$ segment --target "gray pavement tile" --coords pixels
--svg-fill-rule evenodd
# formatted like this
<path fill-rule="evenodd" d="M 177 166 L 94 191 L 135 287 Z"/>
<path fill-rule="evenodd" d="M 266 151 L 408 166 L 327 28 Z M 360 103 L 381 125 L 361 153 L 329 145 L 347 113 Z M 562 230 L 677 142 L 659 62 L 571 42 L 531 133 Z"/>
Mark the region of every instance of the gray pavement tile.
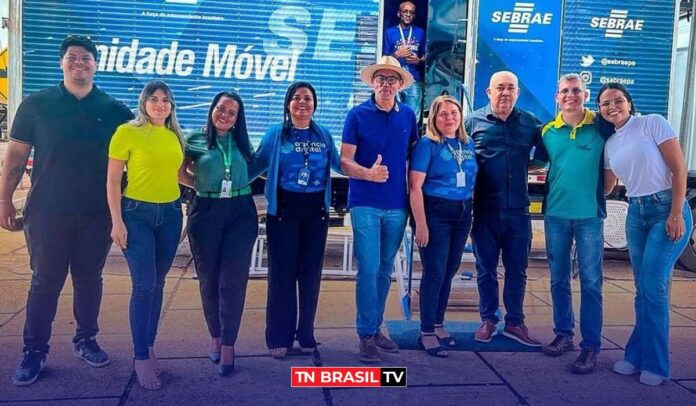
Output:
<path fill-rule="evenodd" d="M 672 314 L 676 313 L 681 315 L 693 321 L 696 321 L 696 308 L 690 308 L 674 307 L 673 305 L 672 310 Z"/>
<path fill-rule="evenodd" d="M 694 295 L 694 291 L 696 291 L 696 280 L 690 280 L 682 282 L 672 283 L 671 292 L 671 303 L 678 306 L 685 307 L 692 307 L 696 308 L 696 295 Z"/>
<path fill-rule="evenodd" d="M 347 291 L 354 292 L 355 288 L 355 281 L 351 279 L 339 279 L 329 280 L 323 279 L 321 285 L 321 292 Z"/>
<path fill-rule="evenodd" d="M 696 379 L 692 380 L 681 380 L 677 383 L 682 386 L 691 391 L 691 392 L 695 397 L 696 395 Z"/>
<path fill-rule="evenodd" d="M 110 365 L 102 368 L 93 368 L 87 365 L 73 355 L 73 347 L 71 341 L 52 340 L 50 352 L 47 358 L 46 368 L 42 371 L 39 379 L 35 384 L 25 387 L 17 387 L 11 384 L 10 378 L 20 359 L 21 344 L 5 338 L 0 340 L 0 345 L 4 348 L 16 348 L 16 351 L 0 351 L 0 398 L 4 401 L 21 401 L 41 399 L 54 399 L 104 397 L 119 397 L 124 391 L 131 376 L 132 368 L 132 354 L 129 340 L 100 337 L 99 341 L 101 346 L 108 352 L 112 361 Z"/>
<path fill-rule="evenodd" d="M 384 388 L 330 389 L 333 405 L 356 405 L 356 398 L 360 398 L 360 404 L 379 405 L 391 405 L 410 406 L 431 405 L 450 406 L 469 405 L 474 406 L 479 405 L 483 406 L 496 405 L 519 405 L 518 399 L 506 387 L 502 386 L 456 386 L 432 387 Z"/>
<path fill-rule="evenodd" d="M 159 346 L 159 350 L 161 356 L 175 357 L 180 356 L 190 356 L 207 357 L 210 338 L 202 310 L 169 310 L 161 322 L 158 332 L 158 341 L 165 340 L 176 342 L 176 346 Z M 235 348 L 238 353 L 244 355 L 257 354 L 267 354 L 267 349 L 265 343 L 265 310 L 244 310 L 238 337 Z"/>
<path fill-rule="evenodd" d="M 527 282 L 527 292 L 542 293 L 550 294 L 550 281 L 547 274 L 547 277 Z M 602 288 L 604 294 L 609 293 L 627 293 L 626 288 L 619 284 L 617 284 L 613 281 L 604 279 Z M 571 289 L 574 294 L 578 294 L 580 291 L 579 279 L 573 279 L 571 283 Z"/>
<path fill-rule="evenodd" d="M 0 312 L 5 313 L 15 312 L 25 306 L 26 302 L 26 292 L 28 292 L 30 284 L 30 280 L 15 280 L 7 281 L 8 280 L 0 282 Z"/>
<path fill-rule="evenodd" d="M 5 230 L 0 230 L 0 239 L 2 239 L 2 244 L 0 247 L 0 255 L 11 254 L 20 251 L 26 251 L 26 244 L 23 232 L 9 232 Z"/>
<path fill-rule="evenodd" d="M 12 255 L 0 255 L 1 258 L 0 263 L 0 281 L 26 280 L 31 278 L 31 271 L 29 268 L 29 262 L 28 255 L 19 255 L 16 254 Z"/>
<path fill-rule="evenodd" d="M 696 352 L 693 350 L 695 342 L 694 337 L 696 337 L 696 327 L 671 327 L 670 332 L 670 359 L 673 379 L 696 379 Z M 605 327 L 603 330 L 603 335 L 610 340 L 616 342 L 623 349 L 634 327 L 629 327 Z M 619 359 L 623 359 L 623 350 L 617 352 L 620 354 Z"/>
<path fill-rule="evenodd" d="M 317 313 L 316 317 L 315 326 L 328 327 L 346 327 L 355 325 L 355 317 L 356 313 L 355 302 L 355 295 L 354 291 L 332 291 L 326 292 L 322 290 L 320 294 Z M 401 318 L 400 300 L 398 292 L 393 289 L 388 295 L 385 315 L 385 319 Z M 395 284 L 391 285 L 395 288 Z"/>
<path fill-rule="evenodd" d="M 408 367 L 408 385 L 451 385 L 474 384 L 500 384 L 501 382 L 491 370 L 472 352 L 456 351 L 450 351 L 449 357 L 445 359 L 436 358 L 428 355 L 423 351 L 407 350 L 402 350 L 398 353 L 382 354 L 383 362 L 379 366 Z M 323 344 L 319 347 L 322 357 L 324 366 L 367 366 L 358 359 L 358 336 L 353 332 L 347 332 L 343 330 L 322 329 L 315 332 L 316 340 Z M 444 369 L 448 373 L 443 373 Z"/>
<path fill-rule="evenodd" d="M 220 378 L 214 365 L 209 360 L 197 359 L 165 360 L 161 361 L 166 373 L 161 376 L 163 387 L 160 391 L 146 391 L 135 384 L 125 405 L 146 404 L 150 405 L 233 404 L 263 405 L 325 405 L 321 389 L 290 388 L 290 366 L 312 366 L 309 357 L 294 359 L 292 363 L 279 361 L 266 357 L 238 357 L 235 362 L 236 368 L 234 374 Z"/>
<path fill-rule="evenodd" d="M 482 355 L 520 395 L 526 398 L 530 405 L 565 404 L 601 405 L 613 404 L 617 405 L 634 404 L 693 404 L 696 398 L 685 389 L 672 382 L 668 382 L 657 388 L 640 385 L 637 376 L 626 377 L 612 372 L 612 365 L 623 356 L 621 351 L 604 351 L 598 358 L 597 369 L 590 375 L 575 375 L 570 372 L 570 364 L 574 358 L 574 354 L 567 354 L 558 358 L 547 357 L 542 354 L 520 353 L 486 353 Z"/>
<path fill-rule="evenodd" d="M 130 326 L 128 316 L 128 312 L 130 299 L 130 295 L 104 295 L 102 299 L 99 321 L 101 334 L 117 334 L 130 333 Z M 73 335 L 76 327 L 72 311 L 72 307 L 73 295 L 61 295 L 59 302 L 57 314 L 53 324 L 53 335 Z M 25 312 L 22 312 L 8 323 L 0 328 L 0 336 L 21 336 L 26 316 Z M 165 303 L 168 298 L 168 294 L 165 293 L 164 297 Z"/>

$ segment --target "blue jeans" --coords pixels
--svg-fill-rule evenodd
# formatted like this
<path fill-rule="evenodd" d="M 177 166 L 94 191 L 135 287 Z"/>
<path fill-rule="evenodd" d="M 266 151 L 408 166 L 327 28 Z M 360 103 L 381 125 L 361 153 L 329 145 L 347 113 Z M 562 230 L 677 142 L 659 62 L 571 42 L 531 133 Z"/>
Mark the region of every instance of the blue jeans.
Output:
<path fill-rule="evenodd" d="M 477 281 L 480 299 L 479 307 L 481 319 L 498 323 L 499 299 L 497 273 L 498 260 L 502 251 L 502 258 L 505 270 L 505 283 L 503 293 L 503 301 L 506 309 L 505 324 L 509 326 L 518 326 L 524 324 L 524 317 L 523 306 L 526 287 L 526 270 L 528 263 L 528 256 L 531 246 L 531 218 L 526 209 L 477 210 L 474 214 L 472 233 L 473 248 L 476 259 Z"/>
<path fill-rule="evenodd" d="M 420 249 L 420 253 L 423 267 L 423 275 L 420 285 L 420 307 L 421 331 L 428 333 L 434 332 L 435 325 L 443 324 L 451 289 L 452 280 L 459 269 L 464 248 L 471 227 L 472 217 L 472 200 L 458 201 L 424 196 L 425 212 L 429 235 L 428 244 Z"/>
<path fill-rule="evenodd" d="M 353 207 L 351 211 L 351 220 L 353 229 L 354 253 L 357 268 L 356 283 L 356 307 L 357 311 L 356 324 L 358 334 L 362 337 L 376 334 L 379 330 L 382 323 L 386 300 L 390 287 L 395 257 L 403 237 L 406 223 L 407 213 L 405 209 L 386 210 L 368 207 Z"/>
<path fill-rule="evenodd" d="M 181 204 L 179 200 L 167 203 L 151 203 L 122 197 L 122 215 L 127 231 L 127 248 L 123 251 L 129 267 L 133 286 L 129 314 L 136 361 L 149 359 L 149 347 L 154 345 L 162 304 L 165 278 L 173 262 L 180 239 L 182 227 L 182 217 Z"/>
<path fill-rule="evenodd" d="M 682 252 L 690 238 L 693 222 L 688 203 L 684 203 L 682 214 L 685 224 L 686 232 L 679 240 L 671 241 L 666 232 L 666 224 L 671 209 L 672 191 L 666 190 L 651 195 L 629 199 L 629 208 L 626 223 L 626 230 L 630 257 L 634 275 L 636 290 L 635 303 L 636 323 L 625 349 L 625 360 L 640 369 L 670 379 L 669 348 L 669 327 L 670 285 L 673 268 L 676 260 Z"/>
<path fill-rule="evenodd" d="M 546 248 L 551 279 L 551 292 L 553 304 L 554 334 L 570 338 L 574 336 L 575 321 L 572 303 L 571 282 L 571 250 L 572 240 L 576 242 L 581 290 L 580 321 L 580 329 L 582 337 L 581 348 L 590 348 L 599 353 L 601 344 L 602 312 L 602 286 L 603 232 L 603 219 L 598 217 L 580 220 L 570 220 L 557 217 L 548 216 L 544 218 L 545 227 Z"/>
<path fill-rule="evenodd" d="M 423 87 L 423 82 L 416 81 L 408 88 L 398 93 L 402 103 L 406 104 L 411 107 L 415 114 L 417 122 L 420 122 L 421 118 L 424 92 Z"/>

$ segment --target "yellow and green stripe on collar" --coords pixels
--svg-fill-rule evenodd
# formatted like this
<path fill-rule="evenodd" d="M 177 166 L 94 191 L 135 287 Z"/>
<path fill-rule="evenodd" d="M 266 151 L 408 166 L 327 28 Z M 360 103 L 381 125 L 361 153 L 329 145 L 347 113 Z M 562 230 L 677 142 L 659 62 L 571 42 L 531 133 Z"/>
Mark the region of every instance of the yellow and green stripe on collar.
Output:
<path fill-rule="evenodd" d="M 586 108 L 584 110 L 585 113 L 582 121 L 570 131 L 569 135 L 569 139 L 574 140 L 576 137 L 576 133 L 578 129 L 585 125 L 588 125 L 593 123 L 595 119 L 595 113 Z M 542 129 L 542 138 L 548 130 L 552 127 L 558 129 L 569 125 L 563 120 L 562 113 L 559 112 L 555 119 L 546 124 Z"/>

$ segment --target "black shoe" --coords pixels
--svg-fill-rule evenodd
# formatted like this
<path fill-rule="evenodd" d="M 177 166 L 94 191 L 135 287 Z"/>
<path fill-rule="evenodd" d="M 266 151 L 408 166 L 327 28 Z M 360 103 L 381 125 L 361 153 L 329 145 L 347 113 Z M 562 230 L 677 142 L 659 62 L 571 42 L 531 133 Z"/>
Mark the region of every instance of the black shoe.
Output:
<path fill-rule="evenodd" d="M 596 365 L 596 354 L 593 349 L 589 348 L 582 348 L 580 353 L 575 361 L 572 365 L 572 371 L 577 374 L 587 374 L 591 373 L 594 369 Z"/>
<path fill-rule="evenodd" d="M 94 338 L 89 338 L 78 341 L 74 345 L 74 355 L 83 360 L 89 365 L 93 367 L 103 367 L 110 364 L 110 360 L 108 356 L 99 346 Z"/>
<path fill-rule="evenodd" d="M 38 379 L 40 371 L 44 368 L 46 357 L 46 353 L 42 351 L 35 351 L 25 350 L 23 353 L 23 357 L 21 362 L 16 369 L 12 381 L 14 385 L 20 386 L 24 386 L 32 384 Z"/>
<path fill-rule="evenodd" d="M 235 367 L 235 361 L 236 357 L 234 358 L 233 359 L 232 364 L 228 365 L 219 364 L 218 367 L 218 371 L 219 375 L 224 376 L 231 374 L 234 371 Z"/>
<path fill-rule="evenodd" d="M 423 336 L 431 336 L 437 338 L 436 333 L 425 333 L 421 332 L 418 341 L 419 346 L 424 350 L 425 350 L 428 355 L 439 358 L 444 358 L 448 357 L 448 353 L 446 349 L 442 346 L 438 339 L 438 346 L 429 348 L 426 348 L 423 342 Z"/>
<path fill-rule="evenodd" d="M 565 351 L 572 351 L 575 349 L 574 344 L 572 338 L 568 338 L 561 335 L 556 335 L 555 339 L 551 343 L 547 345 L 543 346 L 543 350 L 544 354 L 554 357 L 562 355 Z"/>

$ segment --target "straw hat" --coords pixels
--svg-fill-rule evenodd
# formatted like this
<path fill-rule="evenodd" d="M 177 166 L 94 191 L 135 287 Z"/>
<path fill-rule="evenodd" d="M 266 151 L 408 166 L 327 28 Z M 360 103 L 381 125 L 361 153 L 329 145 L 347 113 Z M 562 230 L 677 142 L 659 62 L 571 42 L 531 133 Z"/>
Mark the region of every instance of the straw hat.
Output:
<path fill-rule="evenodd" d="M 403 69 L 397 59 L 391 56 L 386 55 L 381 57 L 377 63 L 363 68 L 360 75 L 362 81 L 369 86 L 372 86 L 372 79 L 375 72 L 379 70 L 389 70 L 393 71 L 399 75 L 403 81 L 402 90 L 412 85 L 414 81 L 413 76 L 407 70 Z"/>

